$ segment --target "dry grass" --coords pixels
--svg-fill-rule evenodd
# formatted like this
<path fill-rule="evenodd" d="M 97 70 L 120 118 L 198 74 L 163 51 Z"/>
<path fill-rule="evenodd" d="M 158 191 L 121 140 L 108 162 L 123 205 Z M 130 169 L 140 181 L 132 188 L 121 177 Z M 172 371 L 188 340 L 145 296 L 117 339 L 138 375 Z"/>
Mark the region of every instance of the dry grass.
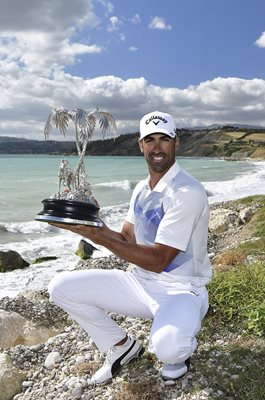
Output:
<path fill-rule="evenodd" d="M 164 400 L 164 395 L 161 390 L 158 389 L 156 379 L 149 379 L 151 380 L 140 382 L 125 382 L 122 386 L 118 393 L 114 400 Z"/>
<path fill-rule="evenodd" d="M 258 148 L 257 148 L 253 154 L 252 153 L 251 158 L 258 158 L 264 160 L 265 156 L 265 148 L 260 147 Z"/>
<path fill-rule="evenodd" d="M 246 258 L 246 252 L 240 249 L 233 249 L 225 252 L 220 255 L 213 260 L 213 263 L 216 268 L 223 270 L 227 270 L 231 268 L 235 267 L 245 262 Z"/>
<path fill-rule="evenodd" d="M 227 131 L 226 134 L 234 139 L 239 139 L 246 134 L 244 133 L 246 132 L 236 131 Z"/>
<path fill-rule="evenodd" d="M 230 345 L 233 346 L 241 346 L 245 348 L 250 350 L 254 350 L 254 349 L 258 351 L 260 350 L 264 350 L 265 348 L 265 338 L 250 337 L 246 336 L 241 336 L 239 335 L 238 337 L 234 338 L 230 341 Z"/>
<path fill-rule="evenodd" d="M 92 375 L 99 369 L 100 365 L 98 362 L 94 361 L 89 361 L 76 366 L 76 371 L 78 375 L 81 375 L 88 374 Z"/>
<path fill-rule="evenodd" d="M 253 140 L 255 142 L 265 142 L 265 133 L 261 132 L 255 132 L 247 134 L 243 131 L 227 131 L 226 134 L 227 135 L 233 139 L 246 141 L 247 143 L 249 140 Z"/>
<path fill-rule="evenodd" d="M 263 133 L 251 133 L 253 134 L 249 134 L 246 138 L 246 140 L 251 140 L 261 142 L 265 142 L 265 134 Z"/>

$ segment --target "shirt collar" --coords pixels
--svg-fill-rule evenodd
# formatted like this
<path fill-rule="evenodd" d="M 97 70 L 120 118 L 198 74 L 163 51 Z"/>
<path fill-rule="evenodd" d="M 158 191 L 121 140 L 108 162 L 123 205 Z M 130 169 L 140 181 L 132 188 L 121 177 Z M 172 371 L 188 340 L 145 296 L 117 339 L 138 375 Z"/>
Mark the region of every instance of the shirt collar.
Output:
<path fill-rule="evenodd" d="M 160 192 L 162 192 L 165 188 L 171 181 L 179 172 L 180 171 L 180 167 L 177 161 L 175 161 L 175 162 L 162 178 L 161 178 L 153 189 L 153 191 Z M 150 175 L 149 175 L 146 182 L 149 188 Z"/>

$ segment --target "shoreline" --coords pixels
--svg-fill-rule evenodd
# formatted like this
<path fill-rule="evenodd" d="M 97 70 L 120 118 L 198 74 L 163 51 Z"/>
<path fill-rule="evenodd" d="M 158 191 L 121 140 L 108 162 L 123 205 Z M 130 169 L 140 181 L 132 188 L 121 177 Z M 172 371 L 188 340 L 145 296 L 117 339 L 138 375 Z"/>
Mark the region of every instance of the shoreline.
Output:
<path fill-rule="evenodd" d="M 0 251 L 4 252 L 10 250 L 18 252 L 27 263 L 31 264 L 25 269 L 19 269 L 4 273 L 0 273 L 0 279 L 13 275 L 14 282 L 20 277 L 20 289 L 13 288 L 13 292 L 6 287 L 6 291 L 4 285 L 5 279 L 2 283 L 2 294 L 0 301 L 3 297 L 8 296 L 14 298 L 24 291 L 29 290 L 43 290 L 45 285 L 58 271 L 75 269 L 78 264 L 82 262 L 76 253 L 78 248 L 78 244 L 83 238 L 78 235 L 58 232 L 51 233 L 51 238 L 54 245 L 53 249 L 45 249 L 42 244 L 37 245 L 39 238 L 30 242 L 10 242 L 0 246 Z M 244 206 L 245 197 L 241 197 L 233 200 L 224 200 L 210 204 L 210 217 L 208 237 L 208 253 L 211 259 L 215 257 L 215 253 L 219 252 L 225 247 L 242 240 L 242 236 L 240 232 L 244 226 L 246 216 L 242 217 L 245 208 L 247 213 L 249 208 Z M 98 246 L 91 256 L 91 260 L 106 260 L 114 255 L 105 248 Z M 42 278 L 39 274 L 43 272 L 46 276 L 46 280 L 40 287 L 28 286 L 31 280 Z M 43 258 L 43 262 L 39 264 L 34 263 L 37 258 Z M 262 198 L 265 194 L 257 194 L 249 197 L 258 197 Z M 23 250 L 25 244 L 27 244 L 28 251 L 20 250 L 19 244 Z M 61 247 L 66 247 L 62 255 L 59 251 Z M 252 214 L 259 207 L 255 204 Z M 67 248 L 68 242 L 71 242 L 71 247 Z M 28 272 L 32 272 L 34 276 L 28 275 Z M 63 267 L 65 263 L 69 266 L 67 268 Z M 8 294 L 3 295 L 5 290 Z M 243 204 L 240 206 L 241 200 Z M 39 250 L 39 246 L 43 251 Z M 54 259 L 54 262 L 49 259 Z M 24 287 L 21 287 L 24 283 Z"/>
<path fill-rule="evenodd" d="M 241 156 L 237 157 L 233 156 L 218 155 L 206 155 L 202 156 L 194 155 L 182 155 L 176 152 L 176 159 L 180 158 L 189 159 L 217 159 L 227 161 L 231 161 L 254 162 L 265 161 L 265 157 L 257 157 Z M 29 156 L 36 157 L 45 157 L 49 156 L 54 157 L 54 156 L 59 157 L 78 157 L 78 154 L 54 153 L 0 153 L 0 158 L 12 157 L 21 156 L 25 157 Z M 86 157 L 104 157 L 127 158 L 143 158 L 142 154 L 135 155 L 113 154 L 86 154 L 85 158 Z"/>

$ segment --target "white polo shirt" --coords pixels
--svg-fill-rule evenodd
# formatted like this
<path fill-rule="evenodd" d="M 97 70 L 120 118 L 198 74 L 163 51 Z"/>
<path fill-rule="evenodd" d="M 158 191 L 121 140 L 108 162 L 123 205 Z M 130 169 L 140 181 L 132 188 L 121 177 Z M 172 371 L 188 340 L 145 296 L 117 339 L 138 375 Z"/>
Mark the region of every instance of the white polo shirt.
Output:
<path fill-rule="evenodd" d="M 145 180 L 140 181 L 136 186 L 133 192 L 126 220 L 133 224 L 137 244 L 150 245 L 160 243 L 180 250 L 179 253 L 161 274 L 145 270 L 137 265 L 133 273 L 142 278 L 159 282 L 182 284 L 191 284 L 197 286 L 203 286 L 211 280 L 212 272 L 207 250 L 209 211 L 208 199 L 203 185 L 181 168 L 176 161 L 166 174 L 161 178 L 154 189 L 150 190 L 149 183 L 149 177 Z"/>

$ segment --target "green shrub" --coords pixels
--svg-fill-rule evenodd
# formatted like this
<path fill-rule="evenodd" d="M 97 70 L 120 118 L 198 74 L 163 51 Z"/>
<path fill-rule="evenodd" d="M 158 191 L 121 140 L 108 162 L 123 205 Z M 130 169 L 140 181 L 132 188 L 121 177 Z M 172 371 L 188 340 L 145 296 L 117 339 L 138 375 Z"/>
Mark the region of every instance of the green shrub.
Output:
<path fill-rule="evenodd" d="M 234 331 L 241 333 L 256 335 L 265 335 L 265 267 L 263 263 L 258 263 L 250 265 L 242 265 L 236 268 L 225 271 L 215 271 L 213 279 L 209 286 L 209 295 L 210 309 L 205 322 L 206 327 L 210 328 L 214 325 L 216 331 L 221 331 L 225 328 L 233 332 Z"/>
<path fill-rule="evenodd" d="M 249 333 L 252 333 L 257 336 L 263 336 L 265 331 L 265 303 L 264 303 L 255 309 L 250 311 L 247 314 L 246 328 Z"/>

